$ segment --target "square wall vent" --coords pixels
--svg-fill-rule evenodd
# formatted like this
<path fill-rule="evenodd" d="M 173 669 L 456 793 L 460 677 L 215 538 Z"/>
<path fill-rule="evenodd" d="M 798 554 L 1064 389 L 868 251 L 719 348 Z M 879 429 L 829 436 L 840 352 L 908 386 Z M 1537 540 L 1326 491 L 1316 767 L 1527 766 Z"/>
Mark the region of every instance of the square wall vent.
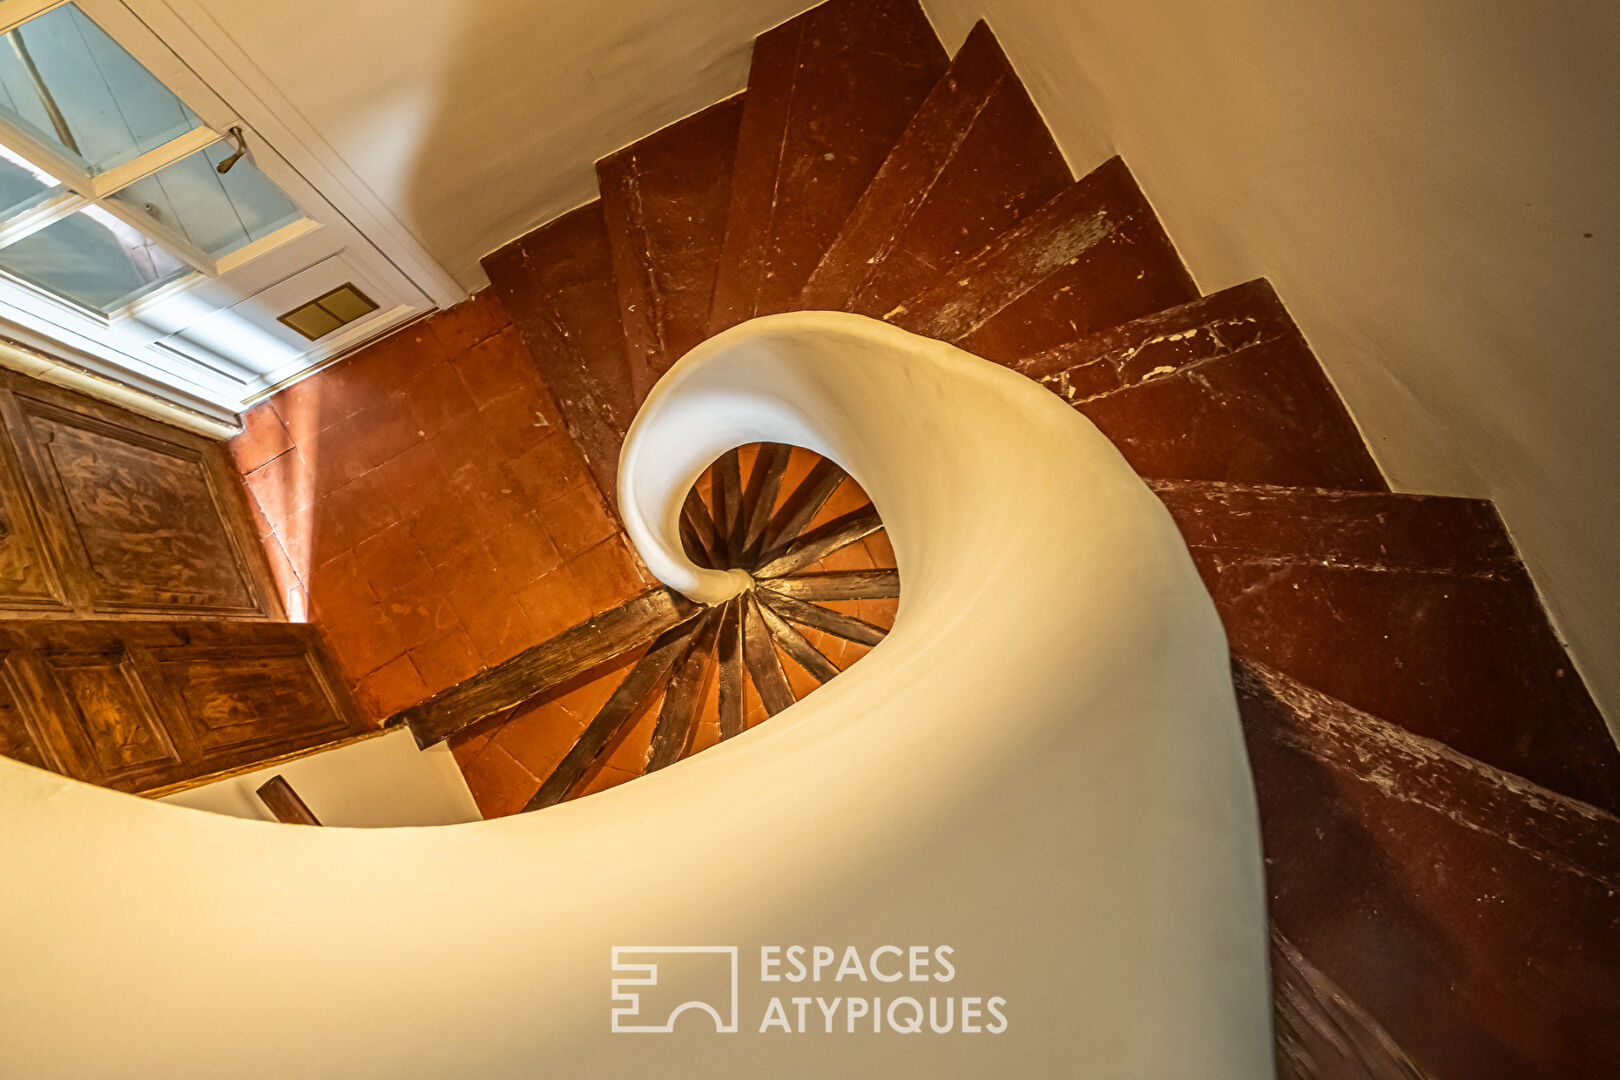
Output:
<path fill-rule="evenodd" d="M 313 341 L 378 309 L 378 305 L 351 283 L 346 283 L 300 306 L 277 317 L 280 322 Z"/>

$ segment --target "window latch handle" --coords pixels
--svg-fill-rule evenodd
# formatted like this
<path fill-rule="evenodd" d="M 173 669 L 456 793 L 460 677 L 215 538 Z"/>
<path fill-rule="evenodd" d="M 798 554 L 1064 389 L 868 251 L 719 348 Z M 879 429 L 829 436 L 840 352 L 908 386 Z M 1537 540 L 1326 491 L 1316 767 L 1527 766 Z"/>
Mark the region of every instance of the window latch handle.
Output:
<path fill-rule="evenodd" d="M 227 133 L 227 138 L 233 141 L 236 147 L 235 151 L 217 164 L 216 169 L 219 174 L 225 174 L 245 155 L 246 151 L 245 139 L 240 126 L 232 126 Z"/>

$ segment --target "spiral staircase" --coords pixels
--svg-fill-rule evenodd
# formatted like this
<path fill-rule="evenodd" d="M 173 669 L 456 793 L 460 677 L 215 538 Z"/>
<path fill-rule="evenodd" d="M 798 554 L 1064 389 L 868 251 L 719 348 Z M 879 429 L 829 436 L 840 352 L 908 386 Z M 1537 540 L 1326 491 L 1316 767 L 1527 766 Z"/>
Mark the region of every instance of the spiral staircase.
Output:
<path fill-rule="evenodd" d="M 1261 815 L 1272 924 L 1279 1068 L 1289 1076 L 1603 1076 L 1620 1067 L 1620 755 L 1550 625 L 1498 517 L 1488 502 L 1391 492 L 1355 426 L 1273 289 L 1260 280 L 1201 295 L 1125 165 L 1116 157 L 1075 180 L 991 31 L 981 22 L 952 59 L 914 2 L 832 0 L 759 37 L 746 90 L 598 162 L 601 197 L 486 258 L 488 276 L 560 403 L 569 430 L 610 502 L 620 496 L 620 450 L 643 402 L 680 357 L 731 327 L 774 312 L 833 311 L 865 316 L 981 356 L 1042 385 L 1105 433 L 1172 514 L 1222 617 Z M 651 772 L 755 725 L 831 679 L 886 635 L 905 568 L 838 561 L 840 551 L 883 529 L 877 510 L 834 462 L 780 442 L 726 449 L 687 494 L 677 522 L 686 559 L 743 583 L 707 596 L 659 587 L 403 714 L 425 746 L 614 660 L 626 677 L 527 808 L 577 797 L 592 767 L 656 704 L 645 769 Z M 1060 559 L 1045 569 L 1056 586 L 1073 573 Z M 928 411 L 923 393 L 902 407 Z"/>

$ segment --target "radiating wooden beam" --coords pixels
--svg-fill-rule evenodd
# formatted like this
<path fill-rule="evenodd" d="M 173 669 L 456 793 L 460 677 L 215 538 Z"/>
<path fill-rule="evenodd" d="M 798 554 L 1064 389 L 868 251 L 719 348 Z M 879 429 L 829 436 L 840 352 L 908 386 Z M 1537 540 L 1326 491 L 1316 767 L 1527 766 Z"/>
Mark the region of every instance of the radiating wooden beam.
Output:
<path fill-rule="evenodd" d="M 272 777 L 256 790 L 257 796 L 270 810 L 280 823 L 319 826 L 320 822 L 284 777 L 278 774 Z"/>
<path fill-rule="evenodd" d="M 883 527 L 881 519 L 872 505 L 867 504 L 805 533 L 785 552 L 773 558 L 752 572 L 756 578 L 775 578 L 790 575 L 832 553 L 858 541 Z"/>
<path fill-rule="evenodd" d="M 761 604 L 787 620 L 822 631 L 843 639 L 874 647 L 885 637 L 888 631 L 883 628 L 856 618 L 785 595 L 773 592 L 769 587 L 763 587 L 757 591 L 756 597 Z"/>
<path fill-rule="evenodd" d="M 770 635 L 785 652 L 819 682 L 824 684 L 839 674 L 839 670 L 831 661 L 766 603 L 760 603 L 759 608 L 763 621 Z"/>
<path fill-rule="evenodd" d="M 740 517 L 743 490 L 738 449 L 733 448 L 720 456 L 711 468 L 711 493 L 710 504 L 717 531 L 726 550 L 729 565 L 735 565 L 739 551 L 732 548 L 731 539 L 735 531 L 735 526 Z"/>
<path fill-rule="evenodd" d="M 745 664 L 768 714 L 772 716 L 793 704 L 794 698 L 772 641 L 772 637 L 759 607 L 751 593 L 744 597 L 743 638 Z"/>
<path fill-rule="evenodd" d="M 662 586 L 641 594 L 473 676 L 392 717 L 388 723 L 403 722 L 409 726 L 419 747 L 426 748 L 478 721 L 519 704 L 651 640 L 698 615 L 704 609 Z"/>
<path fill-rule="evenodd" d="M 875 569 L 869 570 L 820 572 L 770 579 L 766 587 L 775 593 L 806 601 L 829 601 L 897 598 L 900 594 L 899 575 L 897 569 Z"/>
<path fill-rule="evenodd" d="M 726 603 L 717 636 L 716 649 L 718 672 L 718 701 L 720 736 L 723 741 L 743 732 L 745 719 L 744 692 L 745 673 L 743 639 L 743 621 L 746 601 L 744 597 L 738 597 Z"/>
<path fill-rule="evenodd" d="M 772 517 L 781 481 L 792 455 L 792 446 L 778 443 L 765 443 L 759 447 L 744 494 L 738 540 L 741 566 L 751 566 L 756 562 L 763 548 L 766 533 Z"/>
<path fill-rule="evenodd" d="M 662 634 L 630 670 L 575 743 L 524 808 L 528 811 L 547 807 L 563 800 L 588 771 L 622 728 L 661 685 L 678 659 L 686 653 L 703 624 L 704 620 L 689 620 Z"/>
<path fill-rule="evenodd" d="M 649 748 L 644 772 L 653 772 L 687 756 L 699 722 L 715 660 L 715 642 L 724 611 L 716 607 L 701 617 L 702 626 L 676 670 L 666 690 Z"/>
<path fill-rule="evenodd" d="M 729 564 L 725 557 L 725 549 L 708 508 L 694 486 L 688 493 L 682 512 L 680 524 L 682 535 L 688 542 L 703 564 L 711 568 L 724 568 Z"/>
<path fill-rule="evenodd" d="M 768 526 L 761 549 L 765 553 L 780 552 L 796 539 L 847 476 L 843 469 L 830 459 L 822 458 L 789 495 Z"/>

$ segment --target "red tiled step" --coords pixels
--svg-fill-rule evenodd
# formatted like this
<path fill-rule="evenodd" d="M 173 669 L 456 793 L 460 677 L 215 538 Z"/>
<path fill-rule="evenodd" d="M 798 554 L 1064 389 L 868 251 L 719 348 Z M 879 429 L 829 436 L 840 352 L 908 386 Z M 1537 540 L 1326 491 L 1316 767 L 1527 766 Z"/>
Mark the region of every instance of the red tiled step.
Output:
<path fill-rule="evenodd" d="M 635 401 L 639 402 L 667 367 L 704 338 L 723 236 L 743 97 L 739 95 L 669 126 L 599 161 L 597 167 L 603 212 L 610 243 Z"/>
<path fill-rule="evenodd" d="M 1023 86 L 985 23 L 976 24 L 944 77 L 935 86 L 866 191 L 799 298 L 799 307 L 846 310 L 878 316 L 933 282 L 943 269 L 977 250 L 1073 183 L 1072 175 Z"/>
<path fill-rule="evenodd" d="M 557 400 L 565 422 L 609 506 L 616 505 L 616 475 L 620 445 L 636 408 L 621 327 L 611 252 L 600 199 L 576 209 L 484 258 L 483 264 L 495 290 Z"/>
<path fill-rule="evenodd" d="M 1490 503 L 1476 500 L 1382 493 L 1340 492 L 1180 481 L 1153 481 L 1184 535 L 1220 612 L 1233 649 L 1353 706 L 1494 766 L 1613 812 L 1620 807 L 1620 753 L 1546 619 L 1540 600 Z"/>
<path fill-rule="evenodd" d="M 1005 363 L 1196 298 L 1197 290 L 1146 200 L 1120 158 L 1116 156 L 1068 188 L 984 248 L 941 273 L 933 284 L 883 316 L 889 321 L 914 332 L 950 342 L 986 358 Z"/>
<path fill-rule="evenodd" d="M 1440 1078 L 1606 1077 L 1620 1075 L 1620 987 L 1620 821 L 1608 813 L 1477 761 L 1320 693 L 1264 665 L 1239 660 L 1235 682 L 1258 796 L 1273 924 L 1356 1004 L 1372 1016 L 1427 1075 Z"/>
<path fill-rule="evenodd" d="M 1350 416 L 1296 326 L 1268 283 L 1261 279 L 1124 324 L 1007 365 L 1049 386 L 1095 422 L 1143 476 L 1358 490 L 1388 490 Z"/>
<path fill-rule="evenodd" d="M 947 55 L 916 0 L 830 0 L 756 39 L 739 138 L 724 243 L 709 329 L 714 333 L 751 317 L 788 309 L 920 104 L 946 68 Z"/>

